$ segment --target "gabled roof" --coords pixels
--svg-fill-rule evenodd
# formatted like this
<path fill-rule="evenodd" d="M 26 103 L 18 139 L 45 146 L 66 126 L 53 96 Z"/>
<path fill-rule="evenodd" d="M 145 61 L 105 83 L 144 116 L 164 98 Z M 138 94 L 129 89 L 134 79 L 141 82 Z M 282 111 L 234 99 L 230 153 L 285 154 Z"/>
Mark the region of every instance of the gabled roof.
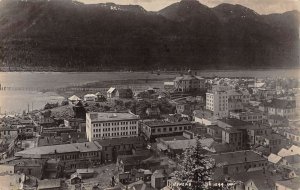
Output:
<path fill-rule="evenodd" d="M 290 151 L 284 148 L 282 148 L 278 153 L 279 156 L 284 157 L 291 155 Z"/>
<path fill-rule="evenodd" d="M 277 164 L 282 158 L 282 157 L 272 153 L 268 156 L 268 161 L 274 164 Z"/>
<path fill-rule="evenodd" d="M 81 100 L 78 96 L 74 95 L 70 97 L 69 96 L 68 100 L 73 101 L 80 101 Z"/>
<path fill-rule="evenodd" d="M 107 91 L 107 93 L 111 93 L 117 89 L 112 87 Z"/>

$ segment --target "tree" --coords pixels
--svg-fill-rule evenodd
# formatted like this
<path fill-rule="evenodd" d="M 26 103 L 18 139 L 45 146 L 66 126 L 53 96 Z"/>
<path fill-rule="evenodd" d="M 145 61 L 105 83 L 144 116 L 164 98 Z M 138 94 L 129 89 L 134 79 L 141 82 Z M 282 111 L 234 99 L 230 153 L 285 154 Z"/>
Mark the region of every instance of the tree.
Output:
<path fill-rule="evenodd" d="M 199 136 L 198 138 L 197 136 L 196 142 L 196 146 L 192 147 L 189 148 L 185 150 L 181 158 L 179 158 L 179 166 L 178 171 L 175 172 L 175 177 L 179 182 L 179 186 L 180 186 L 182 190 L 199 190 L 208 189 L 209 187 L 210 182 L 212 179 L 213 169 L 215 164 L 213 159 L 207 155 L 204 154 L 204 150 L 200 142 Z"/>

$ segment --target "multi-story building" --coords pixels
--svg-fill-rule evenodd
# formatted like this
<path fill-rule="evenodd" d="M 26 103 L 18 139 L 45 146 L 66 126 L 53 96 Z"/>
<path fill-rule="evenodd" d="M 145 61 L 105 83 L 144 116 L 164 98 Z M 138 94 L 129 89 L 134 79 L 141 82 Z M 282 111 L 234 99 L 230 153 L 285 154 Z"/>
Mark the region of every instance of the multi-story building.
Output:
<path fill-rule="evenodd" d="M 285 129 L 284 132 L 284 136 L 287 136 L 285 137 L 296 143 L 300 143 L 300 130 L 296 128 L 292 129 Z"/>
<path fill-rule="evenodd" d="M 141 122 L 141 131 L 145 137 L 146 139 L 155 140 L 155 138 L 159 137 L 170 136 L 182 135 L 183 131 L 188 130 L 190 130 L 192 127 L 192 123 L 187 121 L 175 122 L 171 122 L 160 120 L 157 120 L 153 121 L 147 121 Z"/>
<path fill-rule="evenodd" d="M 268 160 L 264 157 L 253 151 L 245 150 L 247 151 L 225 152 L 227 153 L 212 154 L 211 156 L 215 161 L 217 167 L 215 169 L 214 176 L 223 176 L 234 175 L 239 173 L 246 172 L 251 168 L 253 170 L 257 169 L 266 168 L 268 164 Z"/>
<path fill-rule="evenodd" d="M 127 138 L 111 139 L 97 140 L 97 142 L 100 146 L 102 150 L 102 160 L 103 162 L 107 162 L 116 161 L 118 156 L 121 155 L 128 155 L 134 153 L 131 151 L 135 150 L 135 151 L 139 148 L 144 148 L 146 147 L 146 143 L 144 139 L 141 137 L 131 137 Z"/>
<path fill-rule="evenodd" d="M 296 106 L 296 102 L 295 100 L 283 99 L 272 99 L 272 100 L 267 102 L 263 102 L 259 107 L 260 110 L 265 112 L 269 115 L 277 115 L 281 116 L 285 118 L 291 118 L 295 116 L 296 112 L 295 113 Z"/>
<path fill-rule="evenodd" d="M 116 138 L 129 137 L 131 137 L 138 136 L 138 132 L 139 118 L 138 116 L 131 113 L 109 113 L 99 112 L 97 113 L 87 113 L 86 116 L 86 131 L 87 139 L 91 142 L 95 140 Z"/>
<path fill-rule="evenodd" d="M 279 153 L 277 152 L 283 148 L 284 148 L 288 145 L 288 141 L 285 137 L 275 133 L 271 133 L 273 134 L 269 134 L 257 135 L 255 138 L 255 143 L 258 145 L 260 145 L 266 148 L 268 154 L 271 153 Z"/>
<path fill-rule="evenodd" d="M 258 136 L 267 135 L 271 135 L 272 131 L 272 128 L 266 125 L 258 124 L 256 124 L 248 128 L 247 129 L 248 137 L 248 141 L 249 145 L 253 145 L 256 144 L 256 137 Z"/>
<path fill-rule="evenodd" d="M 253 126 L 252 125 L 251 123 L 236 119 L 232 118 L 225 118 L 223 119 L 218 120 L 218 126 L 223 129 L 222 130 L 222 143 L 228 145 L 232 151 L 241 150 L 247 148 L 248 142 L 248 138 L 247 129 Z"/>
<path fill-rule="evenodd" d="M 64 167 L 64 171 L 67 173 L 73 173 L 76 169 L 81 168 L 85 168 L 90 167 L 94 164 L 99 164 L 102 162 L 101 157 L 101 146 L 96 142 L 87 142 L 83 143 L 78 143 L 58 145 L 48 146 L 37 147 L 28 149 L 15 153 L 15 157 L 18 157 L 26 159 L 30 158 L 37 159 L 55 159 L 62 163 Z"/>
<path fill-rule="evenodd" d="M 228 96 L 226 92 L 224 91 L 217 91 L 213 92 L 214 91 L 206 93 L 206 109 L 207 109 L 213 112 L 213 115 L 220 118 L 227 117 L 229 113 L 228 112 Z"/>
<path fill-rule="evenodd" d="M 228 107 L 229 111 L 238 110 L 242 110 L 244 108 L 244 104 L 245 104 L 249 103 L 250 99 L 250 96 L 248 91 L 244 90 L 245 91 L 237 90 L 229 90 L 228 92 L 227 90 L 228 98 Z"/>
<path fill-rule="evenodd" d="M 243 121 L 254 123 L 263 123 L 263 112 L 262 112 L 258 110 L 256 111 L 230 111 L 229 115 L 230 115 L 231 118 L 235 118 Z"/>
<path fill-rule="evenodd" d="M 179 77 L 176 77 L 174 81 L 174 86 L 176 91 L 181 92 L 189 92 L 193 91 L 204 90 L 205 88 L 205 79 L 197 76 L 192 75 L 190 71 L 189 73 L 190 74 Z"/>

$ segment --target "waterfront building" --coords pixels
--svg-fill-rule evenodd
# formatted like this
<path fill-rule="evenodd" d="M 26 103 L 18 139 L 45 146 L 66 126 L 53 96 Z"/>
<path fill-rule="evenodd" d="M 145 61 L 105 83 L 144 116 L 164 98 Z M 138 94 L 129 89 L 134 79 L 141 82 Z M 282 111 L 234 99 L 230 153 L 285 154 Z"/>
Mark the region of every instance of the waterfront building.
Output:
<path fill-rule="evenodd" d="M 95 140 L 106 139 L 118 138 L 127 137 L 131 137 L 138 136 L 139 116 L 135 115 L 132 113 L 117 113 L 97 112 L 93 112 L 91 113 L 87 113 L 86 116 L 86 131 L 87 139 L 91 142 Z"/>
<path fill-rule="evenodd" d="M 189 74 L 178 77 L 175 78 L 174 83 L 175 90 L 179 92 L 187 92 L 203 90 L 205 89 L 205 79 L 197 76 L 194 76 L 189 70 Z"/>

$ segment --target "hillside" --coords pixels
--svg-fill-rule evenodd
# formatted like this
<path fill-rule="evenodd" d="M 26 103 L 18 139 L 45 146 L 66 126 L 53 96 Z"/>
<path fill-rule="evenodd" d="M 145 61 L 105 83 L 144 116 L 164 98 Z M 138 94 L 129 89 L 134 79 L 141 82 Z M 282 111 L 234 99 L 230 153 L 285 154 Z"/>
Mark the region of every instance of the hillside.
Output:
<path fill-rule="evenodd" d="M 222 4 L 214 8 L 210 8 L 194 0 L 185 0 L 171 5 L 157 12 L 148 12 L 140 6 L 134 5 L 118 5 L 111 3 L 89 5 L 69 0 L 29 0 L 25 1 L 13 0 L 2 0 L 0 4 L 0 45 L 4 66 L 15 67 L 50 67 L 67 68 L 79 70 L 104 70 L 108 69 L 117 70 L 123 69 L 132 70 L 173 69 L 193 68 L 200 69 L 279 68 L 293 68 L 299 66 L 299 12 L 293 11 L 281 14 L 260 15 L 252 10 L 240 5 Z"/>

